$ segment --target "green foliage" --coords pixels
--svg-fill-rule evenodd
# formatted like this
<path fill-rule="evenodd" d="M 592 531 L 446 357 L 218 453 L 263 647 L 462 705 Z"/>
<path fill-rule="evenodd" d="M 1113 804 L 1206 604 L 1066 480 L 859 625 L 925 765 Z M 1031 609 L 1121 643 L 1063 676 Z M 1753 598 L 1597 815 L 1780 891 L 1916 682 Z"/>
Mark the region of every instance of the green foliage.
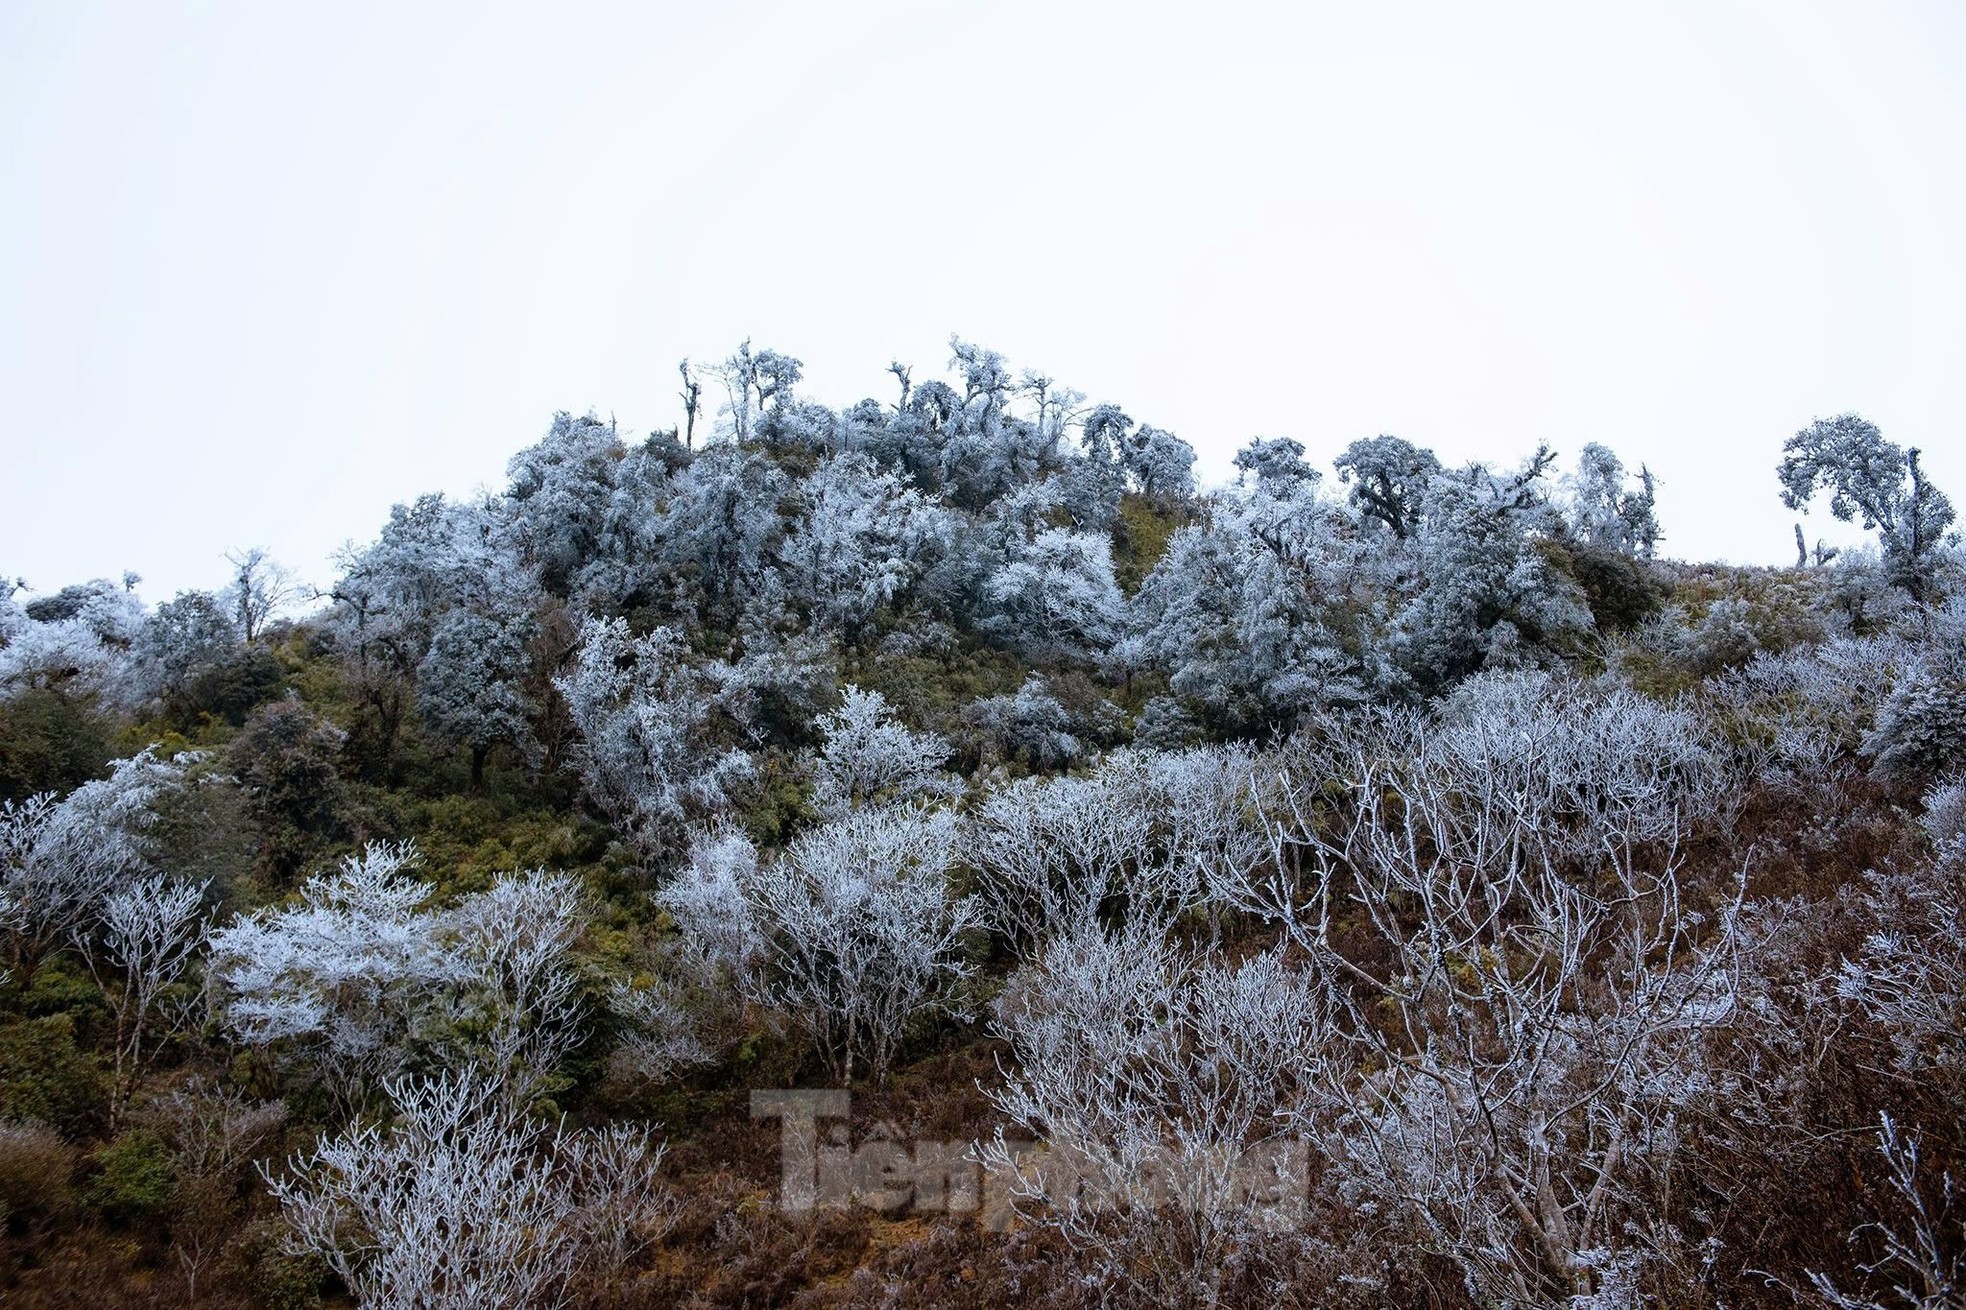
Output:
<path fill-rule="evenodd" d="M 147 1127 L 126 1130 L 90 1157 L 98 1171 L 88 1190 L 87 1201 L 114 1219 L 129 1221 L 162 1213 L 172 1200 L 175 1179 L 166 1144 Z"/>
<path fill-rule="evenodd" d="M 108 1017 L 108 1009 L 99 986 L 89 975 L 83 962 L 71 953 L 52 955 L 36 970 L 31 987 L 20 997 L 21 1012 L 29 1016 L 67 1015 L 79 1025 L 78 1039 L 86 1046 L 92 1029 Z"/>
<path fill-rule="evenodd" d="M 117 756 L 115 724 L 88 699 L 67 695 L 55 690 L 32 688 L 0 701 L 0 800 L 18 800 L 42 790 L 64 792 L 107 773 L 107 763 Z"/>
<path fill-rule="evenodd" d="M 267 704 L 255 712 L 227 754 L 226 765 L 235 774 L 260 831 L 259 862 L 274 882 L 281 885 L 326 848 L 346 835 L 345 803 L 338 767 L 344 734 L 296 699 Z"/>
<path fill-rule="evenodd" d="M 1601 633 L 1629 632 L 1659 613 L 1671 589 L 1648 563 L 1623 552 L 1578 542 L 1551 543 L 1547 556 L 1555 567 L 1580 585 L 1585 595 L 1597 630 Z"/>
<path fill-rule="evenodd" d="M 962 727 L 961 711 L 972 701 L 983 696 L 1014 694 L 1024 681 L 1029 667 L 1011 654 L 974 645 L 953 643 L 947 654 L 936 656 L 918 654 L 884 655 L 870 660 L 850 662 L 841 679 L 882 694 L 895 707 L 898 717 L 911 728 L 951 735 Z"/>
<path fill-rule="evenodd" d="M 0 1026 L 0 1119 L 44 1121 L 69 1131 L 89 1120 L 103 1105 L 107 1094 L 107 1080 L 98 1057 L 77 1047 L 74 1017 L 64 1012 Z"/>
<path fill-rule="evenodd" d="M 1137 592 L 1143 580 L 1164 555 L 1173 533 L 1187 518 L 1178 505 L 1163 498 L 1152 498 L 1136 494 L 1127 494 L 1121 498 L 1118 518 L 1113 527 L 1113 558 L 1115 579 L 1123 593 L 1129 597 Z"/>
<path fill-rule="evenodd" d="M 246 797 L 210 764 L 195 769 L 193 785 L 168 791 L 155 806 L 157 819 L 148 833 L 155 846 L 158 866 L 187 881 L 209 883 L 215 896 L 225 902 L 245 898 L 256 853 L 253 817 Z"/>
<path fill-rule="evenodd" d="M 802 827 L 816 817 L 811 806 L 807 780 L 797 761 L 780 750 L 765 753 L 759 764 L 753 795 L 747 797 L 739 812 L 745 828 L 754 841 L 767 848 L 784 844 Z"/>
<path fill-rule="evenodd" d="M 277 1219 L 268 1219 L 247 1226 L 230 1254 L 237 1284 L 258 1310 L 314 1310 L 322 1305 L 321 1288 L 327 1273 L 324 1263 L 317 1255 L 294 1255 L 285 1250 L 285 1228 Z"/>
<path fill-rule="evenodd" d="M 576 869 L 597 864 L 605 858 L 613 835 L 600 825 L 574 815 L 527 807 L 525 798 L 508 795 L 459 795 L 408 801 L 397 806 L 389 827 L 393 833 L 414 839 L 423 855 L 423 876 L 434 879 L 442 895 L 485 890 L 498 874 L 532 868 Z"/>

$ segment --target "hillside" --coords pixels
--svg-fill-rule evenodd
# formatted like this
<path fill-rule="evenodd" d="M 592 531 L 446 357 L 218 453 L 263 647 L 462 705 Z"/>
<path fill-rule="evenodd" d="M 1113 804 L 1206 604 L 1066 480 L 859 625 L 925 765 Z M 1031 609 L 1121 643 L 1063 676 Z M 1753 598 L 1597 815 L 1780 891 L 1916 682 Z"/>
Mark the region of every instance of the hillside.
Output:
<path fill-rule="evenodd" d="M 1767 495 L 1862 525 L 1875 544 L 1764 570 L 1664 558 L 1652 475 L 1602 446 L 1458 468 L 1393 435 L 1359 439 L 1322 469 L 1290 438 L 1252 439 L 1226 488 L 1198 489 L 1184 440 L 957 339 L 943 378 L 894 365 L 894 392 L 836 411 L 803 398 L 799 360 L 747 344 L 715 368 L 684 369 L 685 423 L 644 437 L 565 413 L 510 463 L 503 493 L 400 504 L 313 596 L 261 552 L 236 554 L 232 585 L 148 604 L 126 580 L 0 591 L 0 1291 L 8 1306 L 1080 1306 L 1960 1306 L 1966 1247 L 1951 1180 L 1966 1176 L 1966 573 L 1949 505 L 1910 452 L 1851 414 L 1770 441 Z"/>

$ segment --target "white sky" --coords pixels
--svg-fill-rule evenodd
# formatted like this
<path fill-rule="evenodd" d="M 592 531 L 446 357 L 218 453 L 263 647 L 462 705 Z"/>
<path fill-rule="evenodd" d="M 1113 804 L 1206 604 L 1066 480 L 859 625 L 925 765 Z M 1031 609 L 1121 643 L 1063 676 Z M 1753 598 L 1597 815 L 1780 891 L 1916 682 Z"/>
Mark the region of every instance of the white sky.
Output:
<path fill-rule="evenodd" d="M 936 373 L 952 330 L 1191 440 L 1212 477 L 1251 434 L 1297 436 L 1322 463 L 1354 437 L 1392 431 L 1458 460 L 1601 441 L 1657 470 L 1671 554 L 1776 562 L 1793 554 L 1772 471 L 1783 438 L 1815 417 L 1855 408 L 1927 455 L 1935 480 L 1966 501 L 1966 5 L 1695 2 L 1691 4 L 1155 6 L 793 4 L 569 6 L 83 3 L 0 0 L 0 569 L 40 588 L 136 568 L 151 599 L 223 580 L 222 551 L 260 543 L 322 583 L 333 546 L 373 535 L 394 500 L 500 483 L 504 461 L 562 409 L 613 412 L 635 434 L 676 421 L 675 361 L 723 355 L 745 337 L 804 359 L 809 393 L 834 405 L 891 393 L 890 357 Z"/>

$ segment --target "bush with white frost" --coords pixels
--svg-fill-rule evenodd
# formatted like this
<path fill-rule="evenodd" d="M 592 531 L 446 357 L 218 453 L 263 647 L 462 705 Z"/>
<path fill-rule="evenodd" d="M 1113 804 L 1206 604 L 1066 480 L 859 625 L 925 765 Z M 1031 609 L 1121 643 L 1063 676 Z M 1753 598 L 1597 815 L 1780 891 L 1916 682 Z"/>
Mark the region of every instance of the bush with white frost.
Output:
<path fill-rule="evenodd" d="M 700 955 L 729 966 L 748 999 L 790 1013 L 808 1030 L 836 1077 L 849 1084 L 857 1075 L 882 1080 L 911 1022 L 952 1005 L 956 986 L 972 972 L 961 939 L 976 921 L 973 901 L 955 893 L 951 880 L 958 820 L 949 812 L 891 807 L 859 811 L 804 832 L 779 858 L 761 863 L 734 833 L 697 843 L 687 869 L 656 897 Z"/>
<path fill-rule="evenodd" d="M 985 923 L 1016 944 L 1030 945 L 1107 920 L 1127 917 L 1164 926 L 1198 904 L 1224 879 L 1239 879 L 1267 850 L 1249 807 L 1255 776 L 1255 756 L 1239 747 L 1204 747 L 1170 753 L 1118 751 L 1085 777 L 1020 780 L 992 791 L 977 811 L 968 861 L 976 870 L 976 889 Z"/>
<path fill-rule="evenodd" d="M 1015 694 L 980 697 L 964 709 L 963 720 L 978 733 L 988 754 L 1000 759 L 1021 757 L 1035 768 L 1057 768 L 1078 760 L 1085 751 L 1084 743 L 1075 732 L 1071 713 L 1048 689 L 1034 670 Z"/>
<path fill-rule="evenodd" d="M 1175 946 L 1154 930 L 1135 925 L 1110 932 L 1093 925 L 1053 940 L 1036 962 L 1012 976 L 995 1009 L 995 1029 L 1010 1045 L 1012 1062 L 992 1099 L 1016 1127 L 1037 1137 L 1047 1152 L 1035 1169 L 1022 1166 L 1002 1130 L 983 1150 L 987 1164 L 1011 1179 L 1028 1220 L 1055 1228 L 1090 1259 L 1099 1278 L 1162 1305 L 1215 1305 L 1234 1274 L 1282 1273 L 1308 1240 L 1302 1230 L 1309 1185 L 1307 1143 L 1296 1126 L 1320 1094 L 1323 1049 L 1330 1040 L 1330 1007 L 1319 981 L 1288 966 L 1275 950 L 1232 964 Z"/>
<path fill-rule="evenodd" d="M 250 1046 L 276 1046 L 320 1074 L 348 1106 L 359 1106 L 370 1092 L 420 1059 L 443 1067 L 470 1066 L 520 1106 L 539 1093 L 580 1037 L 581 1011 L 571 949 L 587 921 L 578 886 L 568 875 L 538 871 L 502 876 L 489 891 L 468 896 L 448 908 L 425 908 L 435 889 L 405 874 L 418 858 L 412 845 L 371 844 L 360 858 L 349 857 L 334 872 L 310 877 L 293 906 L 257 911 L 212 934 L 210 971 L 216 1008 L 231 1035 Z"/>
<path fill-rule="evenodd" d="M 1876 727 L 1863 743 L 1863 751 L 1875 758 L 1877 771 L 1888 777 L 1927 779 L 1944 775 L 1966 761 L 1966 675 L 1945 661 L 1930 661 L 1914 667 L 1878 708 Z"/>
<path fill-rule="evenodd" d="M 433 1080 L 398 1079 L 386 1084 L 392 1123 L 360 1122 L 295 1157 L 284 1172 L 265 1171 L 268 1188 L 286 1218 L 292 1250 L 321 1255 L 362 1305 L 445 1310 L 562 1305 L 583 1272 L 611 1282 L 634 1251 L 667 1228 L 673 1205 L 656 1172 L 665 1149 L 641 1130 L 625 1126 L 583 1133 L 529 1119 L 511 1109 L 493 1082 L 467 1073 Z"/>
<path fill-rule="evenodd" d="M 27 988 L 41 960 L 98 916 L 111 892 L 146 869 L 151 851 L 146 833 L 156 822 L 155 804 L 167 790 L 180 784 L 191 755 L 162 762 L 148 750 L 114 764 L 109 778 L 88 782 L 60 799 L 49 792 L 0 804 L 0 938 L 4 938 L 14 981 Z"/>
<path fill-rule="evenodd" d="M 880 693 L 849 685 L 844 691 L 839 709 L 820 718 L 818 725 L 826 740 L 812 761 L 814 807 L 825 818 L 836 818 L 868 804 L 895 803 L 960 794 L 960 785 L 939 769 L 951 753 L 950 744 L 936 734 L 912 731 L 894 717 L 887 701 Z"/>

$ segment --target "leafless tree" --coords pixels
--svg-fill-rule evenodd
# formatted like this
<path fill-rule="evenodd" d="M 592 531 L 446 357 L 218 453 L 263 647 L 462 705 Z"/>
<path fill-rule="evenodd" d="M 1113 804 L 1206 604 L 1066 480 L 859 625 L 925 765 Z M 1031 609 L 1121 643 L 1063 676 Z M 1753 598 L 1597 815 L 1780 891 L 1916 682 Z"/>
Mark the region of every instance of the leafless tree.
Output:
<path fill-rule="evenodd" d="M 114 1021 L 110 1118 L 113 1126 L 122 1116 L 137 1083 L 156 1055 L 151 1042 L 158 1024 L 180 1029 L 190 1017 L 189 1005 L 164 1005 L 166 991 L 183 976 L 204 943 L 211 921 L 201 912 L 205 886 L 175 882 L 160 875 L 148 875 L 111 893 L 103 903 L 96 932 L 80 934 L 83 954 L 109 1002 Z"/>
<path fill-rule="evenodd" d="M 1506 724 L 1513 688 L 1485 704 L 1432 717 L 1402 713 L 1363 715 L 1334 725 L 1288 769 L 1287 785 L 1262 798 L 1273 841 L 1272 857 L 1232 895 L 1235 903 L 1280 924 L 1341 1003 L 1339 1026 L 1359 1073 L 1337 1083 L 1345 1104 L 1321 1142 L 1364 1191 L 1406 1218 L 1410 1241 L 1455 1263 L 1477 1302 L 1542 1306 L 1608 1290 L 1646 1257 L 1627 1220 L 1625 1182 L 1651 1147 L 1669 1110 L 1700 1086 L 1696 1037 L 1728 1012 L 1738 895 L 1711 920 L 1684 903 L 1677 875 L 1687 802 L 1704 786 L 1700 757 L 1622 696 L 1568 704 L 1544 702 Z M 1342 918 L 1353 936 L 1343 946 L 1332 925 Z"/>
<path fill-rule="evenodd" d="M 303 595 L 304 588 L 288 568 L 276 561 L 261 547 L 228 552 L 225 558 L 234 567 L 234 580 L 227 593 L 241 634 L 248 646 L 261 634 L 267 623 Z"/>
<path fill-rule="evenodd" d="M 575 1276 L 598 1256 L 604 1264 L 624 1258 L 668 1213 L 656 1172 L 663 1151 L 643 1134 L 625 1127 L 590 1137 L 511 1112 L 496 1082 L 467 1074 L 430 1081 L 402 1080 L 389 1084 L 394 1124 L 359 1123 L 295 1158 L 286 1172 L 265 1171 L 268 1188 L 286 1215 L 294 1250 L 321 1254 L 363 1305 L 455 1310 L 487 1306 L 548 1307 L 566 1304 Z"/>
<path fill-rule="evenodd" d="M 679 363 L 679 371 L 682 381 L 680 396 L 684 404 L 685 414 L 684 436 L 686 449 L 693 449 L 693 436 L 701 406 L 701 381 L 692 370 L 689 361 L 686 357 Z"/>
<path fill-rule="evenodd" d="M 1862 1272 L 1888 1287 L 1888 1300 L 1845 1293 L 1827 1275 L 1810 1270 L 1810 1282 L 1824 1304 L 1835 1310 L 1957 1310 L 1966 1306 L 1966 1252 L 1961 1249 L 1961 1218 L 1955 1210 L 1955 1182 L 1949 1173 L 1940 1176 L 1937 1201 L 1929 1200 L 1921 1185 L 1921 1147 L 1916 1136 L 1908 1135 L 1887 1115 L 1881 1117 L 1878 1147 L 1885 1163 L 1884 1180 L 1900 1216 L 1870 1224 L 1851 1235 L 1854 1243 L 1870 1235 L 1882 1248 L 1877 1257 L 1860 1265 Z"/>
<path fill-rule="evenodd" d="M 1052 940 L 1038 962 L 1013 977 L 996 1008 L 996 1030 L 1009 1042 L 1014 1062 L 993 1099 L 1014 1124 L 1042 1140 L 1045 1150 L 1032 1168 L 1000 1132 L 983 1150 L 986 1163 L 1015 1184 L 1028 1219 L 1056 1229 L 1091 1262 L 1100 1278 L 1152 1305 L 1220 1305 L 1233 1275 L 1265 1268 L 1278 1275 L 1312 1240 L 1303 1221 L 1308 1199 L 1308 1144 L 1296 1124 L 1313 1113 L 1332 1014 L 1320 984 L 1270 952 L 1233 965 L 1171 944 L 1157 930 L 1135 923 L 1111 931 L 1092 926 Z"/>

